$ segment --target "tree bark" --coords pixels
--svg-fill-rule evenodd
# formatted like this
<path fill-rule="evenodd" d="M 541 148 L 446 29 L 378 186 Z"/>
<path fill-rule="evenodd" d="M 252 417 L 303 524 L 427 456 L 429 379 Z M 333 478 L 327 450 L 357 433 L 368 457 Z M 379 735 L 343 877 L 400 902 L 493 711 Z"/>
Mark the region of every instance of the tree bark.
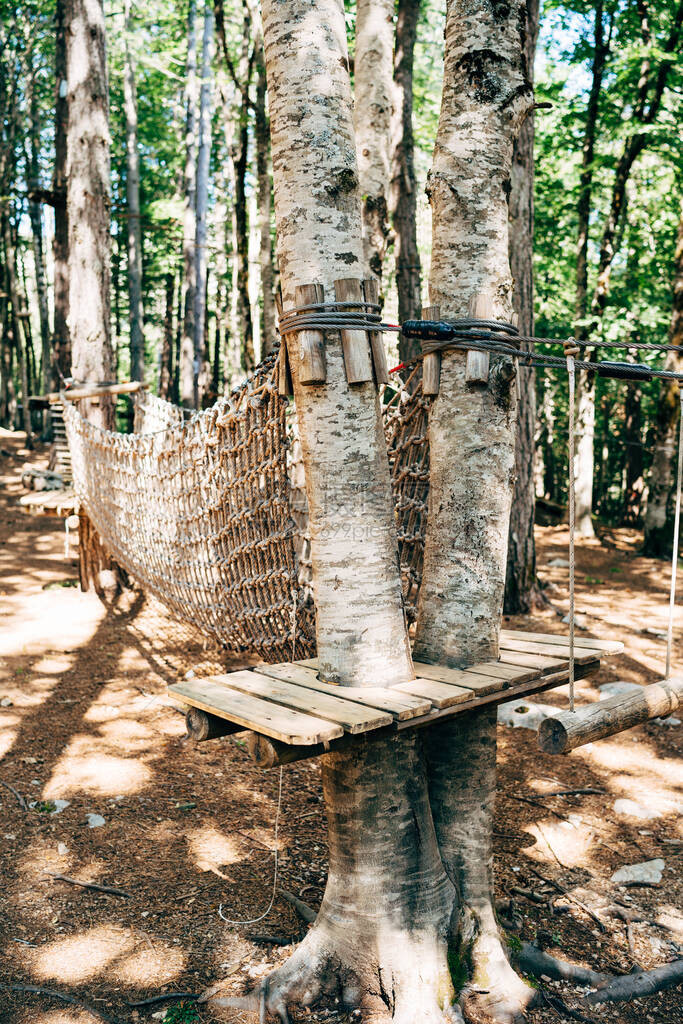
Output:
<path fill-rule="evenodd" d="M 140 167 L 138 143 L 138 121 L 135 79 L 135 63 L 131 48 L 131 38 L 133 31 L 131 16 L 131 0 L 124 0 L 124 43 L 125 51 L 124 74 L 124 107 L 126 126 L 126 177 L 128 266 L 130 380 L 144 381 L 144 346 L 143 323 L 144 317 L 142 283 L 142 234 L 140 212 Z"/>
<path fill-rule="evenodd" d="M 255 357 L 250 295 L 249 238 L 249 221 L 246 188 L 248 164 L 249 125 L 250 109 L 249 92 L 253 70 L 254 50 L 250 47 L 252 19 L 248 6 L 244 3 L 242 46 L 235 83 L 238 99 L 236 116 L 238 127 L 233 143 L 233 157 L 235 193 L 234 208 L 234 238 L 233 245 L 236 263 L 236 299 L 237 329 L 240 347 L 240 362 L 242 372 L 249 372 L 255 366 Z"/>
<path fill-rule="evenodd" d="M 544 603 L 537 579 L 534 530 L 535 518 L 535 462 L 536 386 L 535 371 L 531 368 L 521 372 L 521 384 L 517 416 L 517 436 L 515 454 L 515 480 L 510 519 L 504 609 L 506 614 L 528 614 L 535 605 Z M 513 303 L 521 335 L 533 335 L 534 321 L 533 242 L 534 234 L 534 115 L 532 110 L 524 121 L 514 145 L 511 174 L 509 259 L 514 284 Z M 533 85 L 533 67 L 538 31 L 539 0 L 526 0 L 526 40 L 525 55 L 529 78 Z M 529 349 L 528 343 L 522 343 L 522 348 Z"/>
<path fill-rule="evenodd" d="M 186 88 L 185 92 L 186 114 L 183 233 L 183 327 L 179 365 L 179 395 L 182 404 L 192 407 L 195 402 L 194 384 L 195 366 L 194 358 L 195 332 L 194 324 L 197 283 L 195 251 L 196 237 L 196 173 L 197 145 L 196 132 L 197 110 L 197 95 L 196 0 L 190 0 L 188 11 L 188 37 L 186 67 Z"/>
<path fill-rule="evenodd" d="M 274 292 L 273 246 L 271 232 L 272 200 L 272 191 L 270 165 L 270 131 L 266 103 L 266 75 L 262 33 L 261 29 L 256 42 L 256 66 L 257 80 L 254 131 L 255 135 L 258 190 L 258 204 L 260 239 L 259 256 L 261 280 L 262 317 L 261 332 L 262 358 L 272 352 L 276 339 L 276 322 Z"/>
<path fill-rule="evenodd" d="M 68 92 L 67 184 L 67 205 L 69 213 L 69 331 L 71 339 L 73 374 L 80 383 L 93 384 L 112 380 L 113 362 L 110 331 L 110 264 L 111 260 L 109 110 L 104 13 L 101 0 L 65 0 L 66 55 Z M 99 573 L 111 565 L 94 530 L 81 524 L 79 532 L 82 565 L 97 566 L 97 578 L 92 580 L 97 590 L 101 590 Z M 115 428 L 114 404 L 108 396 L 100 396 L 96 401 L 86 399 L 81 404 L 81 412 L 95 425 L 110 430 Z"/>
<path fill-rule="evenodd" d="M 55 148 L 52 186 L 54 195 L 63 197 L 61 202 L 55 204 L 54 213 L 53 262 L 53 326 L 52 345 L 54 362 L 51 386 L 56 390 L 60 385 L 60 372 L 65 378 L 71 374 L 71 348 L 68 323 L 69 304 L 68 249 L 68 221 L 66 197 L 67 132 L 68 120 L 65 9 L 67 0 L 56 0 L 55 20 Z"/>
<path fill-rule="evenodd" d="M 196 194 L 196 228 L 195 245 L 196 277 L 194 331 L 193 406 L 198 409 L 201 403 L 200 388 L 200 375 L 204 364 L 206 319 L 207 265 L 207 226 L 209 167 L 211 144 L 211 123 L 212 89 L 211 67 L 213 50 L 214 19 L 212 5 L 208 1 L 205 6 L 202 48 L 202 70 L 198 135 L 199 139 L 197 165 Z"/>
<path fill-rule="evenodd" d="M 5 262 L 7 270 L 7 280 L 12 312 L 12 328 L 19 370 L 22 410 L 22 426 L 26 436 L 26 447 L 32 450 L 33 444 L 29 403 L 29 362 L 30 334 L 28 328 L 29 314 L 25 296 L 22 291 L 16 267 L 16 240 L 13 236 L 9 208 L 3 216 L 3 233 Z"/>
<path fill-rule="evenodd" d="M 443 97 L 428 191 L 433 213 L 433 233 L 430 299 L 447 319 L 466 316 L 472 295 L 490 295 L 494 318 L 509 320 L 512 313 L 512 284 L 508 254 L 508 200 L 514 139 L 534 100 L 526 58 L 524 0 L 503 6 L 448 0 Z M 515 451 L 516 398 L 515 367 L 506 358 L 492 358 L 488 384 L 469 386 L 465 381 L 466 354 L 454 351 L 442 353 L 440 390 L 430 410 L 430 493 L 422 588 L 419 596 L 415 656 L 420 660 L 460 667 L 497 657 L 502 610 Z M 496 924 L 491 883 L 491 833 L 495 791 L 496 717 L 490 709 L 430 729 L 425 736 L 432 810 L 442 858 L 450 878 L 460 890 L 460 957 L 463 964 L 471 963 L 475 989 L 465 998 L 464 1009 L 470 1018 L 509 1021 L 519 1018 L 535 996 L 509 966 Z"/>
<path fill-rule="evenodd" d="M 644 554 L 653 557 L 671 556 L 672 550 L 675 468 L 680 410 L 679 388 L 675 381 L 662 382 L 653 439 L 654 456 L 650 472 L 648 498 L 644 526 Z M 683 212 L 682 208 L 675 257 L 672 316 L 669 334 L 670 345 L 683 346 Z M 667 354 L 666 369 L 683 373 L 683 358 L 679 353 L 671 352 Z"/>
<path fill-rule="evenodd" d="M 27 83 L 27 97 L 30 114 L 30 143 L 27 158 L 27 180 L 29 196 L 28 208 L 32 231 L 32 244 L 38 304 L 41 345 L 41 387 L 45 393 L 51 390 L 52 370 L 51 334 L 48 297 L 44 255 L 44 238 L 42 208 L 40 202 L 32 201 L 30 197 L 34 189 L 39 187 L 40 120 L 34 80 L 30 78 L 30 89 Z"/>
<path fill-rule="evenodd" d="M 354 117 L 363 221 L 363 248 L 366 277 L 375 276 L 381 282 L 389 234 L 387 193 L 390 179 L 390 150 L 393 104 L 393 88 L 394 0 L 358 0 L 356 11 L 356 43 L 354 65 L 354 86 L 355 92 Z"/>
<path fill-rule="evenodd" d="M 421 308 L 421 269 L 417 241 L 416 218 L 417 187 L 414 163 L 413 110 L 413 75 L 414 53 L 420 9 L 420 0 L 398 0 L 394 60 L 394 113 L 393 146 L 389 200 L 393 226 L 399 315 L 399 322 L 420 317 Z M 409 361 L 420 353 L 419 343 L 412 339 L 404 339 L 402 334 L 399 338 L 399 356 L 402 361 Z"/>
<path fill-rule="evenodd" d="M 174 292 L 175 276 L 172 270 L 165 274 L 165 308 L 163 341 L 160 359 L 159 386 L 159 396 L 164 399 L 171 400 L 173 375 L 174 319 Z"/>

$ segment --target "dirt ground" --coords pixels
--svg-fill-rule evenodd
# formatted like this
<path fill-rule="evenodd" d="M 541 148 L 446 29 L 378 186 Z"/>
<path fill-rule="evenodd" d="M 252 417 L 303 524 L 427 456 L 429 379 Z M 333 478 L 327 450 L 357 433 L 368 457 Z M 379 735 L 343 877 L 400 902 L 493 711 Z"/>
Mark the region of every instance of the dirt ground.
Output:
<path fill-rule="evenodd" d="M 172 1011 L 162 1002 L 134 1009 L 132 1002 L 175 991 L 198 993 L 220 982 L 227 993 L 242 993 L 289 953 L 259 935 L 297 942 L 306 927 L 279 894 L 266 918 L 255 925 L 227 925 L 218 916 L 218 907 L 230 919 L 258 918 L 271 902 L 278 772 L 254 769 L 238 736 L 192 746 L 183 742 L 184 719 L 166 696 L 166 686 L 192 669 L 197 674 L 238 666 L 191 630 L 176 623 L 155 602 L 139 597 L 108 608 L 76 587 L 76 537 L 66 543 L 62 520 L 28 516 L 19 506 L 21 465 L 42 459 L 22 450 L 21 434 L 0 434 L 0 776 L 34 807 L 23 811 L 14 793 L 0 786 L 0 984 L 47 988 L 84 1000 L 110 1019 L 189 1021 L 255 1021 L 253 1015 L 203 1006 Z M 495 859 L 498 897 L 513 900 L 522 939 L 532 940 L 540 929 L 549 933 L 550 953 L 615 974 L 664 963 L 683 952 L 681 797 L 681 727 L 652 723 L 560 759 L 542 755 L 531 730 L 499 727 L 499 787 Z M 618 530 L 578 550 L 578 610 L 585 620 L 587 635 L 624 640 L 626 654 L 603 663 L 599 676 L 578 685 L 578 701 L 598 699 L 597 685 L 610 681 L 652 682 L 662 673 L 668 590 L 667 565 L 638 556 L 638 534 Z M 280 841 L 280 886 L 317 908 L 326 880 L 325 824 L 318 765 L 304 762 L 284 769 Z M 539 571 L 555 607 L 532 619 L 509 621 L 514 627 L 560 633 L 567 606 L 566 568 L 548 563 L 566 556 L 566 528 L 538 530 Z M 1 1024 L 90 1024 L 98 1019 L 91 1012 L 40 993 L 0 990 Z M 667 1024 L 683 1021 L 680 989 L 634 1003 L 581 1012 L 595 1022 Z M 666 862 L 661 883 L 655 887 L 623 888 L 609 880 L 620 866 L 659 858 Z M 641 913 L 629 943 L 625 923 L 607 913 L 616 900 Z M 57 880 L 55 874 L 116 887 L 128 895 L 103 894 Z M 334 1006 L 297 1014 L 298 1020 L 344 1021 L 347 1015 Z M 578 990 L 544 980 L 543 987 L 579 1008 Z M 570 1019 L 546 1005 L 528 1015 L 533 1024 Z M 683 609 L 676 619 L 676 667 L 682 671 Z M 538 701 L 567 706 L 566 688 L 539 696 Z M 601 921 L 564 895 L 551 907 L 556 892 L 544 880 L 555 881 Z M 598 791 L 559 797 L 554 790 L 579 788 Z M 105 823 L 90 828 L 88 815 L 99 815 Z M 624 798 L 641 807 L 618 805 Z"/>

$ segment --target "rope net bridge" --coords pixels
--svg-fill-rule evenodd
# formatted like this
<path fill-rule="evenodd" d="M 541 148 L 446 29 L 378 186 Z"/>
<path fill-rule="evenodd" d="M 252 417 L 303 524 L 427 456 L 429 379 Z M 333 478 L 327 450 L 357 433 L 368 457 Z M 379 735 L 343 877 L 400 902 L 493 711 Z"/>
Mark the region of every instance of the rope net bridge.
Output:
<path fill-rule="evenodd" d="M 294 415 L 286 399 L 287 345 L 298 330 L 309 343 L 314 332 L 330 326 L 316 308 L 288 321 L 279 353 L 266 359 L 245 383 L 207 410 L 186 420 L 182 410 L 140 389 L 134 394 L 134 433 L 126 435 L 101 430 L 82 417 L 74 401 L 88 393 L 63 393 L 65 426 L 70 449 L 75 491 L 82 507 L 114 560 L 176 615 L 233 652 L 249 652 L 263 659 L 257 670 L 173 685 L 170 692 L 192 709 L 187 726 L 200 740 L 246 728 L 255 731 L 253 755 L 259 764 L 270 765 L 322 752 L 360 733 L 420 725 L 488 703 L 557 686 L 597 670 L 601 657 L 624 650 L 618 641 L 579 640 L 539 634 L 501 633 L 500 660 L 459 671 L 441 666 L 416 665 L 417 680 L 389 690 L 338 688 L 318 680 L 315 659 L 315 619 L 303 471 Z M 422 571 L 429 484 L 428 410 L 439 381 L 427 383 L 427 368 L 453 340 L 442 326 L 425 322 L 425 358 L 414 366 L 405 380 L 395 377 L 382 388 L 382 405 L 393 489 L 406 618 L 410 624 L 415 618 Z M 471 342 L 458 336 L 456 347 L 484 346 L 490 354 L 510 356 L 510 345 L 489 337 Z M 365 313 L 352 326 L 374 331 L 387 327 Z M 375 380 L 389 379 L 375 361 Z"/>

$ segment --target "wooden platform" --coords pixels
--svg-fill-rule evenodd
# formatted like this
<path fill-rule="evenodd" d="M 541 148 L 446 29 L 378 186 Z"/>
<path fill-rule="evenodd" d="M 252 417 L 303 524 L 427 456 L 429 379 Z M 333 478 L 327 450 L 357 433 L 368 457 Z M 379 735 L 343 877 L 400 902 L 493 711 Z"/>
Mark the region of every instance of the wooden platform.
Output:
<path fill-rule="evenodd" d="M 19 498 L 20 505 L 34 515 L 49 515 L 67 517 L 78 511 L 78 502 L 73 489 L 61 489 L 57 490 L 33 491 Z"/>
<path fill-rule="evenodd" d="M 482 662 L 463 671 L 415 662 L 416 679 L 388 689 L 372 687 L 344 687 L 318 681 L 316 660 L 271 665 L 262 663 L 255 668 L 209 678 L 188 680 L 169 686 L 169 694 L 183 703 L 283 743 L 304 746 L 330 743 L 346 735 L 356 735 L 377 730 L 400 730 L 420 726 L 491 703 L 498 703 L 564 684 L 569 674 L 567 637 L 502 630 L 499 661 Z M 577 679 L 598 670 L 601 657 L 622 653 L 623 643 L 580 638 L 575 641 L 575 662 Z"/>

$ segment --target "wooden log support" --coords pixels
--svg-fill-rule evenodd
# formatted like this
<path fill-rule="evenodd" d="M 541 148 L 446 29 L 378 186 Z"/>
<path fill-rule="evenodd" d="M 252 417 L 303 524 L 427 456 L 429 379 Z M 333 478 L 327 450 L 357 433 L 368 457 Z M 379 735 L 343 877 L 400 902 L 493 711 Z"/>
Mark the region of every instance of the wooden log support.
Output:
<path fill-rule="evenodd" d="M 673 713 L 683 701 L 683 677 L 677 677 L 643 687 L 641 691 L 620 695 L 580 708 L 575 712 L 563 712 L 542 722 L 538 732 L 538 743 L 542 751 L 553 754 L 567 753 L 582 745 L 611 736 L 658 717 L 665 717 Z"/>
<path fill-rule="evenodd" d="M 373 371 L 370 356 L 370 349 L 367 332 L 360 329 L 343 330 L 340 331 L 347 380 L 349 384 L 362 383 L 373 380 Z M 335 297 L 338 302 L 359 302 L 358 312 L 361 312 L 364 298 L 361 280 L 349 278 L 335 281 L 334 285 Z M 350 307 L 344 311 L 353 312 L 354 308 Z"/>
<path fill-rule="evenodd" d="M 439 352 L 434 352 L 426 355 L 423 360 L 423 369 L 422 384 L 423 394 L 429 396 L 434 396 L 439 393 L 440 379 L 441 356 Z M 438 321 L 440 318 L 440 307 L 436 305 L 423 307 L 422 312 L 422 319 Z"/>
<path fill-rule="evenodd" d="M 297 332 L 289 337 L 297 339 L 295 349 L 292 342 L 288 340 L 288 350 L 289 354 L 298 349 L 299 357 L 295 362 L 295 370 L 300 384 L 307 385 L 324 384 L 327 379 L 327 374 L 323 332 L 316 330 L 306 330 Z M 295 299 L 297 308 L 325 301 L 322 285 L 318 284 L 298 285 L 295 289 Z"/>
<path fill-rule="evenodd" d="M 283 397 L 293 397 L 293 385 L 290 366 L 287 339 L 285 335 L 281 333 L 280 338 L 280 347 L 278 361 L 278 393 Z M 275 296 L 276 305 L 279 319 L 283 317 L 283 306 L 281 294 L 278 292 Z"/>
<path fill-rule="evenodd" d="M 466 383 L 471 384 L 488 384 L 490 358 L 488 352 L 471 350 L 467 352 L 466 375 Z M 480 293 L 472 296 L 469 305 L 469 313 L 471 317 L 484 320 L 493 318 L 493 297 L 487 293 Z"/>
<path fill-rule="evenodd" d="M 384 340 L 380 331 L 369 332 L 370 344 L 376 385 L 388 384 L 390 380 Z M 379 285 L 376 279 L 371 278 L 363 281 L 363 290 L 365 302 L 379 305 Z"/>
<path fill-rule="evenodd" d="M 228 720 L 190 706 L 186 714 L 186 727 L 188 736 L 195 742 L 201 742 L 227 735 L 231 735 L 244 730 L 243 726 Z"/>
<path fill-rule="evenodd" d="M 62 392 L 49 393 L 46 397 L 51 404 L 61 403 L 65 397 L 72 401 L 89 398 L 94 398 L 104 395 L 114 395 L 134 393 L 147 387 L 144 383 L 136 381 L 104 385 L 95 385 L 66 389 Z"/>

